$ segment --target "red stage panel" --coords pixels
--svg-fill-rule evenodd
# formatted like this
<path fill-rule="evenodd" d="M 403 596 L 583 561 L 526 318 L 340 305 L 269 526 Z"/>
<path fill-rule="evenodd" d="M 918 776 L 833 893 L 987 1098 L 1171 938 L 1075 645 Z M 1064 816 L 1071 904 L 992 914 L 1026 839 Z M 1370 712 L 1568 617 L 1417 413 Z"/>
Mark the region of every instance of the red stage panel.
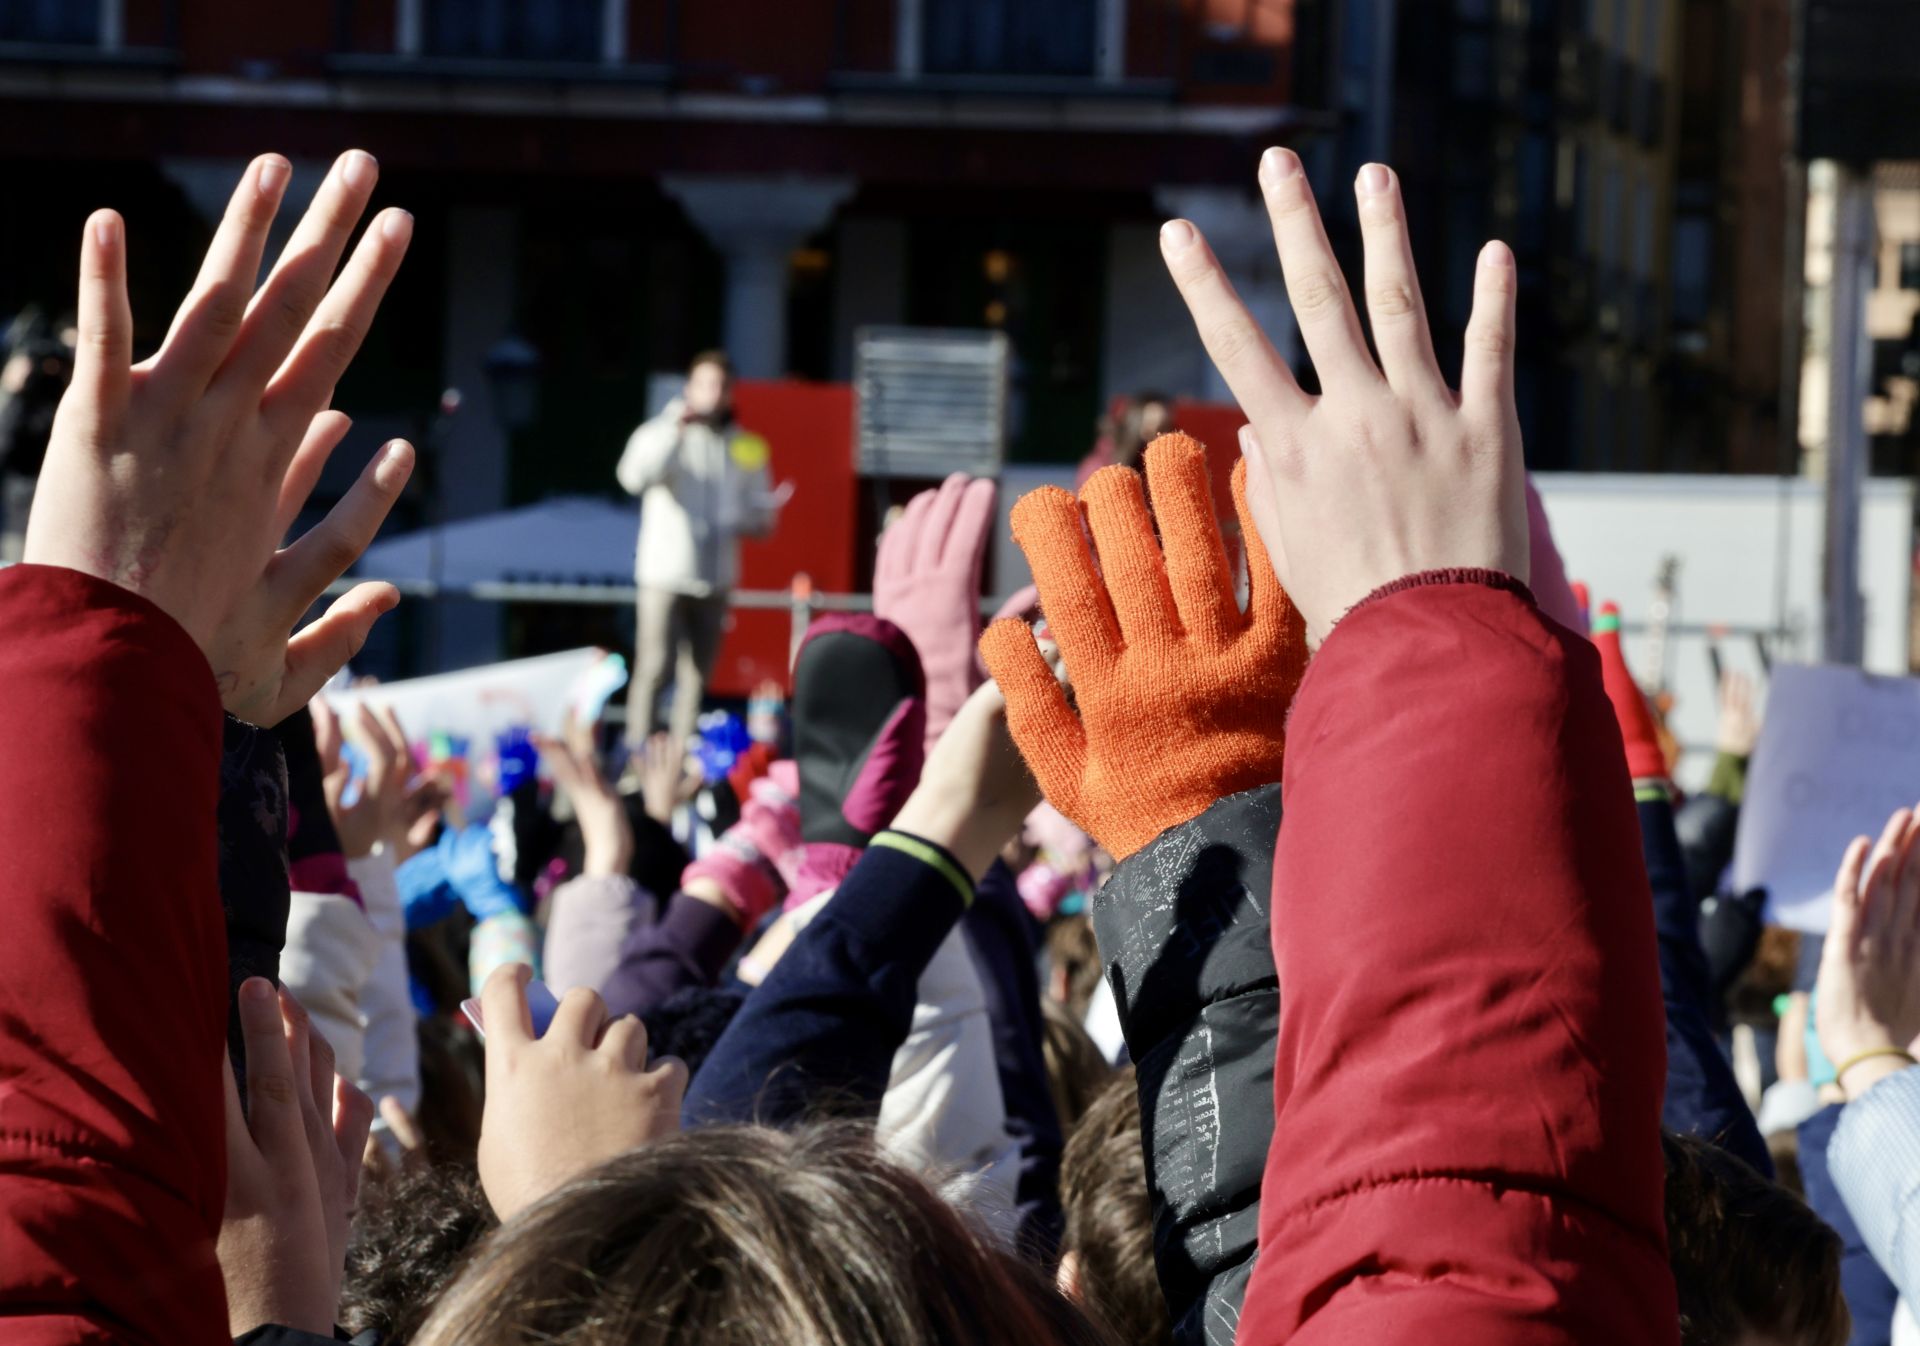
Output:
<path fill-rule="evenodd" d="M 810 574 L 816 591 L 850 592 L 853 582 L 853 539 L 855 527 L 854 398 L 850 385 L 783 381 L 740 381 L 735 394 L 740 424 L 769 440 L 774 481 L 794 483 L 794 492 L 772 537 L 742 545 L 742 588 L 786 590 L 797 572 Z M 786 687 L 791 623 L 787 610 L 737 611 L 717 662 L 710 691 L 723 696 L 746 696 L 761 679 L 774 678 Z"/>

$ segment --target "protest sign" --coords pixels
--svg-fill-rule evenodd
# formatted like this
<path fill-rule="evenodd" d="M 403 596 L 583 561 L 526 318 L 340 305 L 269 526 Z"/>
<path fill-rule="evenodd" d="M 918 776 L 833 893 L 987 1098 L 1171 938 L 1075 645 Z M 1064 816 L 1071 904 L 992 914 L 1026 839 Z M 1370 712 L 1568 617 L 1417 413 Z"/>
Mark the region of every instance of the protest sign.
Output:
<path fill-rule="evenodd" d="M 1775 669 L 1768 692 L 1764 728 L 1749 771 L 1736 843 L 1732 878 L 1736 889 L 1767 888 L 1767 921 L 1805 932 L 1823 933 L 1828 925 L 1831 883 L 1843 853 L 1855 835 L 1877 836 L 1890 814 L 1920 801 L 1920 679 L 1869 675 L 1855 668 L 1834 666 L 1780 666 Z"/>
<path fill-rule="evenodd" d="M 536 657 L 509 661 L 459 671 L 344 690 L 328 689 L 324 695 L 336 711 L 344 713 L 363 700 L 390 707 L 415 740 L 441 735 L 490 745 L 497 736 L 515 728 L 557 734 L 582 683 L 592 679 L 607 652 L 589 647 Z"/>

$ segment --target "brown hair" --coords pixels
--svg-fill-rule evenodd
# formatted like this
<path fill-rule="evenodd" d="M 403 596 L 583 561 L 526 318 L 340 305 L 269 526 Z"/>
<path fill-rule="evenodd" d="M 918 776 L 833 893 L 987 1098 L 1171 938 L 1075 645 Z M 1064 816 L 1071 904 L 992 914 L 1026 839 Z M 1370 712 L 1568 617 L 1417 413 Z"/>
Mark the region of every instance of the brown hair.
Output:
<path fill-rule="evenodd" d="M 786 1133 L 758 1127 L 717 1127 L 682 1134 L 615 1159 L 536 1204 L 489 1240 L 446 1294 L 416 1341 L 422 1346 L 512 1346 L 559 1342 L 589 1346 L 958 1346 L 1014 1341 L 1071 1346 L 1098 1346 L 1108 1340 L 1030 1268 L 990 1246 L 919 1178 L 876 1152 L 870 1129 L 841 1125 Z"/>
<path fill-rule="evenodd" d="M 687 367 L 687 372 L 689 376 L 703 366 L 715 366 L 730 380 L 734 374 L 734 366 L 730 356 L 726 351 L 718 348 L 713 348 L 700 351 L 691 359 Z"/>
<path fill-rule="evenodd" d="M 1066 1221 L 1061 1251 L 1074 1257 L 1077 1267 L 1074 1289 L 1083 1306 L 1100 1316 L 1118 1340 L 1130 1346 L 1163 1346 L 1171 1340 L 1171 1323 L 1155 1270 L 1151 1210 L 1142 1137 L 1141 1114 L 1134 1070 L 1130 1066 L 1119 1072 L 1086 1111 L 1065 1146 L 1061 1175 L 1061 1195 Z"/>
<path fill-rule="evenodd" d="M 498 1223 L 471 1165 L 441 1164 L 406 1170 L 388 1181 L 363 1184 L 348 1246 L 339 1320 L 350 1334 L 376 1331 L 383 1346 L 408 1346 L 469 1251 Z"/>
<path fill-rule="evenodd" d="M 1115 1072 L 1079 1019 L 1062 1003 L 1046 997 L 1042 1002 L 1043 1031 L 1042 1046 L 1050 1091 L 1062 1132 L 1070 1132 L 1095 1098 L 1102 1094 Z"/>
<path fill-rule="evenodd" d="M 1667 1170 L 1665 1200 L 1670 1260 L 1679 1296 L 1682 1346 L 1730 1346 L 1750 1332 L 1805 1346 L 1844 1346 L 1852 1328 L 1840 1281 L 1841 1239 L 1799 1199 L 1727 1151 L 1695 1138 L 1667 1133 L 1663 1138 Z"/>
<path fill-rule="evenodd" d="M 1059 915 L 1049 922 L 1045 931 L 1045 949 L 1050 966 L 1064 981 L 1064 1002 L 1077 1018 L 1084 1019 L 1094 991 L 1103 974 L 1103 966 L 1091 919 L 1083 912 L 1067 915 Z"/>

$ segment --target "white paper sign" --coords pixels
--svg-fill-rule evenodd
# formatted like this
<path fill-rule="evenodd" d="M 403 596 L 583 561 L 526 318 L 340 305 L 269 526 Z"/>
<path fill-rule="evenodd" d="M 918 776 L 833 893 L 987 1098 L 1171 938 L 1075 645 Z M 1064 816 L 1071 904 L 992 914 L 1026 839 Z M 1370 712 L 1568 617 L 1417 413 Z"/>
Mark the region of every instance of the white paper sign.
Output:
<path fill-rule="evenodd" d="M 1848 666 L 1776 666 L 1769 686 L 1763 730 L 1749 771 L 1735 849 L 1732 880 L 1739 891 L 1763 886 L 1768 890 L 1767 921 L 1805 932 L 1823 933 L 1828 926 L 1831 882 L 1848 843 L 1858 835 L 1876 837 L 1893 811 L 1920 803 L 1920 679 L 1872 676 Z"/>
<path fill-rule="evenodd" d="M 385 683 L 362 690 L 326 690 L 325 697 L 336 712 L 343 713 L 363 699 L 392 708 L 415 743 L 437 733 L 466 738 L 490 748 L 496 735 L 516 726 L 547 733 L 559 733 L 578 683 L 591 675 L 606 653 L 590 647 L 554 654 L 499 663 L 457 672 Z"/>

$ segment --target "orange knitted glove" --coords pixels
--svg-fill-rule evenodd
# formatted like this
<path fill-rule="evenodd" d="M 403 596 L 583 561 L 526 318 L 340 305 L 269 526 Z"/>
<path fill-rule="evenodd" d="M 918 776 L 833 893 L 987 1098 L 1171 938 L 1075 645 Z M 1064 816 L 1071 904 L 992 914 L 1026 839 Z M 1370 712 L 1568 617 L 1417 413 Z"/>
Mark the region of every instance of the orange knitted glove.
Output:
<path fill-rule="evenodd" d="M 1178 433 L 1160 437 L 1145 451 L 1146 477 L 1155 513 L 1150 517 L 1137 472 L 1119 466 L 1101 469 L 1084 485 L 1080 502 L 1060 488 L 1044 487 L 1022 498 L 1012 512 L 1013 533 L 1028 559 L 1072 686 L 1077 715 L 1023 622 L 996 621 L 981 639 L 983 657 L 1006 697 L 1010 731 L 1049 801 L 1120 859 L 1228 795 L 1281 780 L 1284 720 L 1307 659 L 1304 625 L 1276 578 L 1247 508 L 1243 463 L 1236 466 L 1232 488 L 1249 558 L 1250 609 L 1242 614 L 1211 499 L 1206 452 L 1196 440 Z M 1097 567 L 1082 525 L 1082 509 L 1100 560 Z"/>

